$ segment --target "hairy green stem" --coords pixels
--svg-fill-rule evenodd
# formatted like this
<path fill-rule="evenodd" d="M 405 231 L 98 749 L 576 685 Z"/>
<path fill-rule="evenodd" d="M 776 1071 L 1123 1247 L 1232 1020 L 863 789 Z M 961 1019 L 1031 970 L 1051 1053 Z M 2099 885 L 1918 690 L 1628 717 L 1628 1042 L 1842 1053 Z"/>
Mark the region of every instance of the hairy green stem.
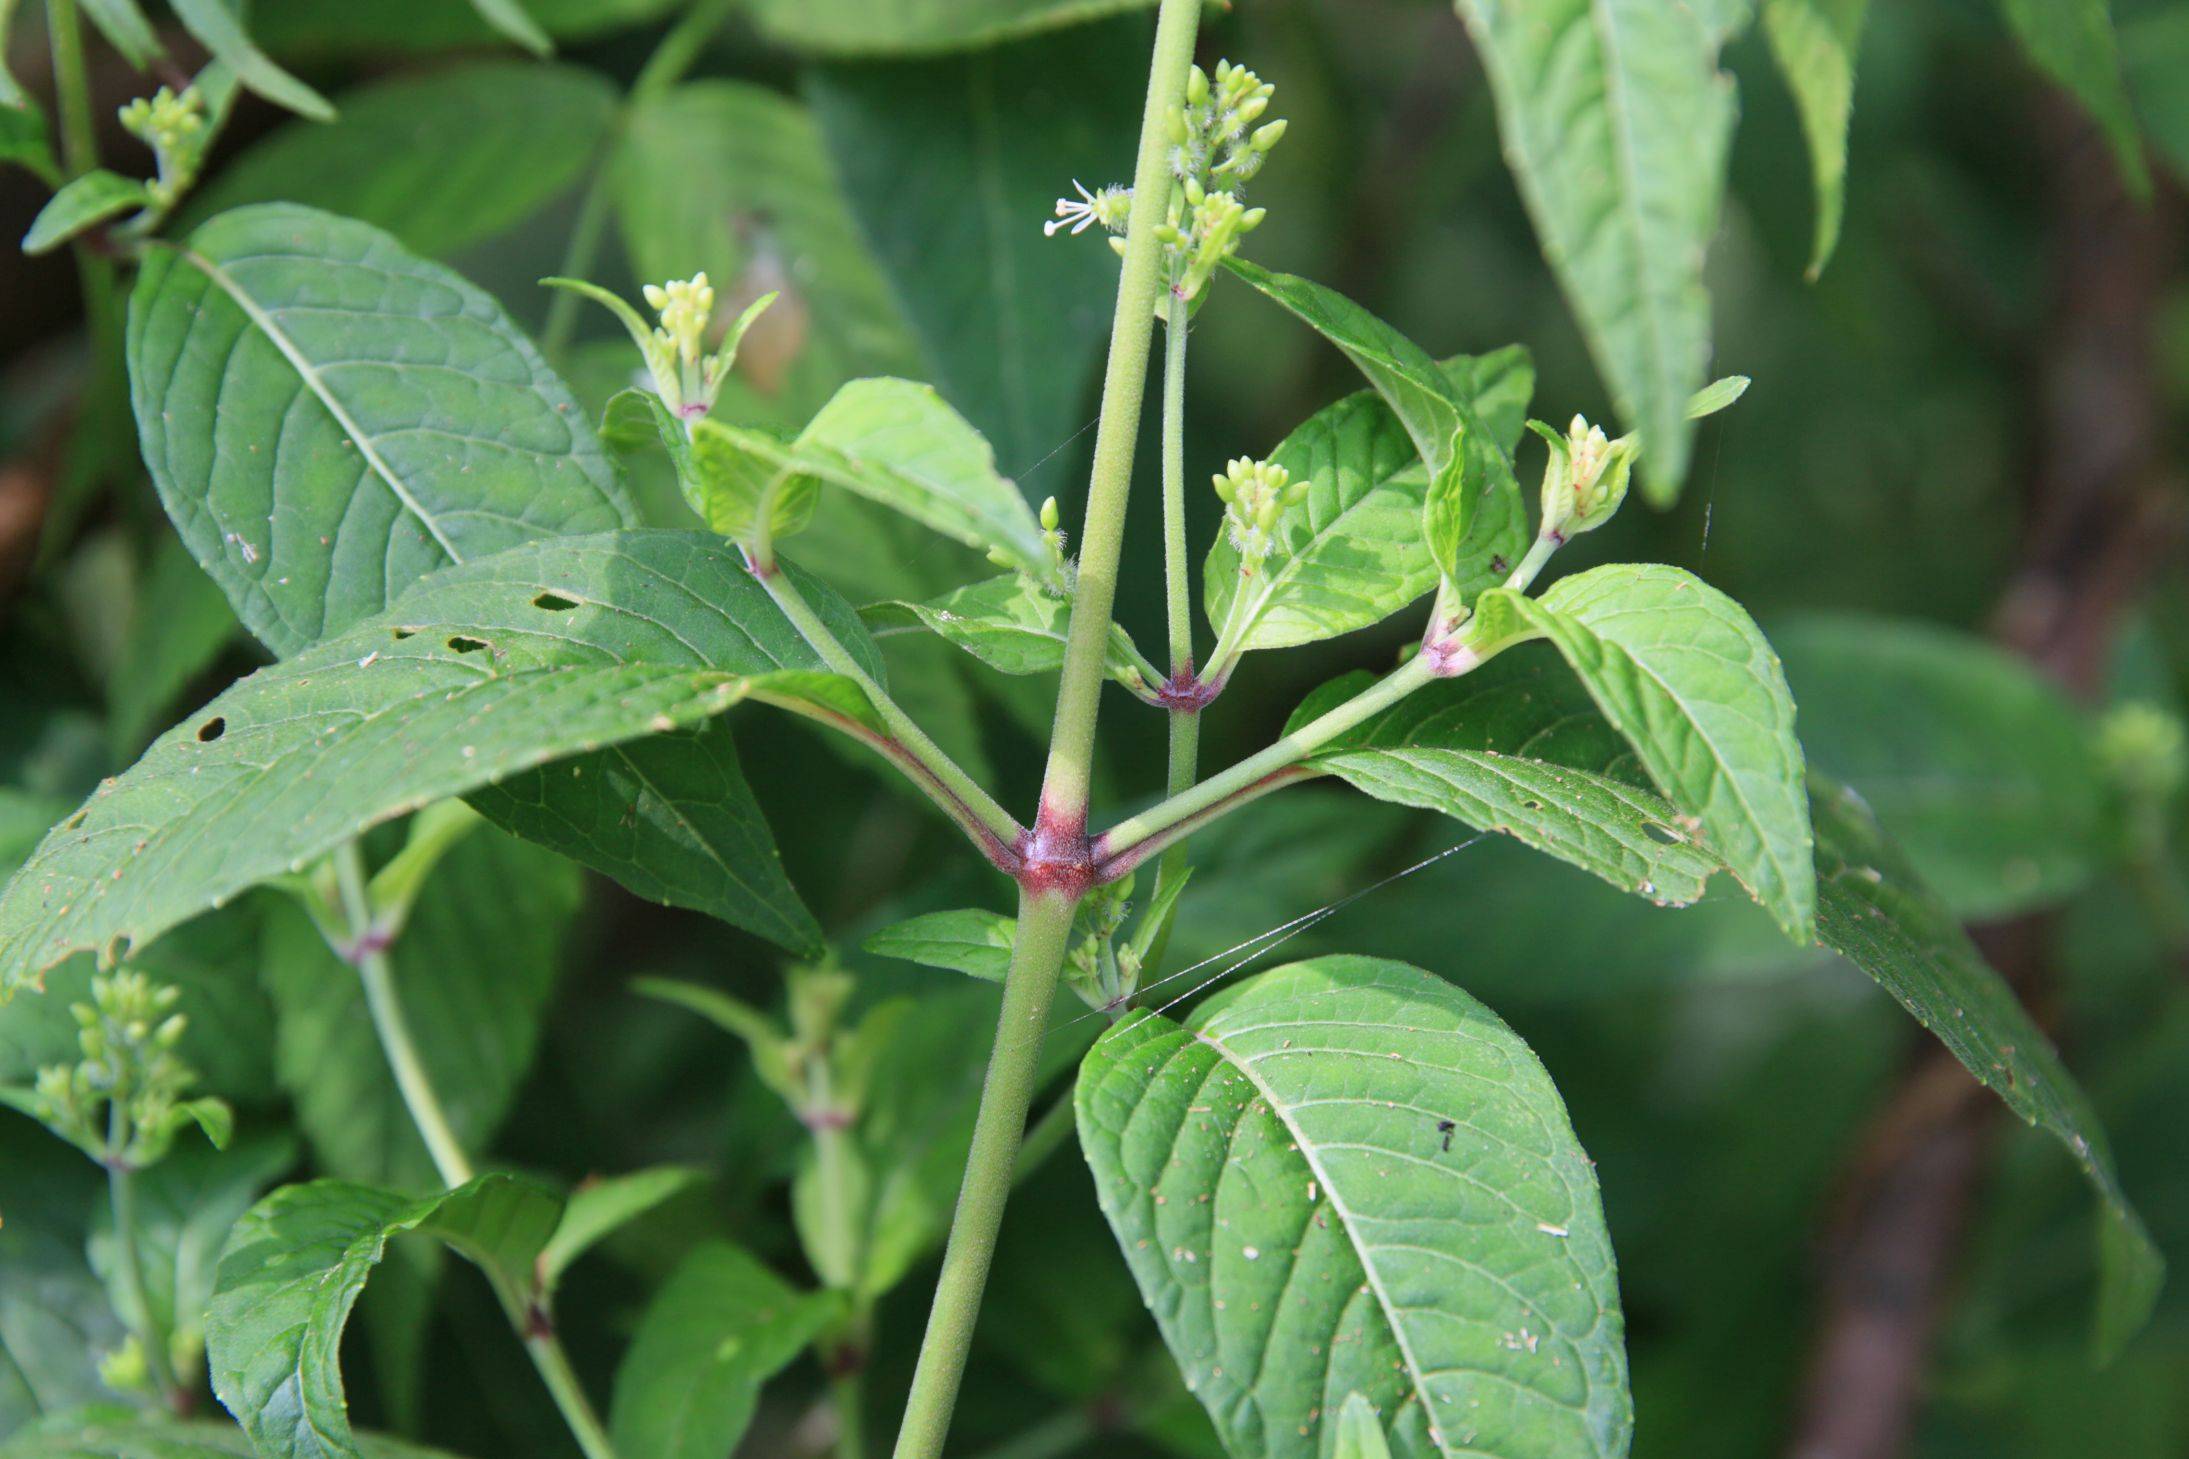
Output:
<path fill-rule="evenodd" d="M 1142 859 L 1150 843 L 1175 827 L 1198 823 L 1196 816 L 1255 789 L 1259 784 L 1285 772 L 1341 734 L 1437 678 L 1428 654 L 1419 654 L 1365 691 L 1220 773 L 1134 817 L 1119 822 L 1096 841 L 1097 866 L 1107 875 Z"/>
<path fill-rule="evenodd" d="M 1169 115 L 1184 95 L 1199 20 L 1200 0 L 1161 0 L 1135 171 L 1135 192 L 1111 334 L 1073 605 L 1040 807 L 1023 872 L 1015 943 L 968 1162 L 896 1447 L 895 1459 L 941 1459 L 1003 1212 L 1012 1185 L 1045 1026 L 1068 947 L 1076 905 L 1085 890 L 1085 821 L 1096 723 L 1159 280 L 1157 222 L 1165 215 L 1173 183 L 1167 145 Z"/>
<path fill-rule="evenodd" d="M 558 277 L 586 278 L 594 265 L 606 227 L 612 191 L 608 161 L 619 142 L 626 120 L 638 104 L 662 93 L 682 79 L 734 7 L 736 0 L 697 0 L 664 35 L 634 81 L 583 195 L 562 260 L 555 272 Z M 567 347 L 575 327 L 580 296 L 569 290 L 556 290 L 551 298 L 541 334 L 542 352 L 557 359 Z"/>
<path fill-rule="evenodd" d="M 352 946 L 348 951 L 363 985 L 372 1022 L 409 1115 L 446 1186 L 453 1188 L 473 1180 L 475 1169 L 455 1133 L 444 1106 L 419 1055 L 394 982 L 388 952 L 374 944 L 378 933 L 360 849 L 353 841 L 335 852 L 336 873 Z M 519 1294 L 501 1289 L 497 1282 L 497 1294 L 585 1459 L 617 1459 L 607 1433 L 576 1377 L 551 1323 Z"/>
<path fill-rule="evenodd" d="M 1042 798 L 1043 816 L 1076 826 L 1084 825 L 1100 690 L 1116 588 L 1119 558 L 1160 280 L 1160 246 L 1154 231 L 1165 214 L 1174 180 L 1169 166 L 1168 115 L 1183 96 L 1199 20 L 1200 0 L 1162 0 L 1142 122 L 1131 212 L 1110 340 L 1071 617 Z"/>
<path fill-rule="evenodd" d="M 965 1174 L 895 1452 L 896 1459 L 939 1459 L 947 1435 L 1003 1213 L 1013 1179 L 1051 1003 L 1068 946 L 1077 900 L 1053 891 L 1021 892 L 1015 942 L 994 1045 L 987 1069 Z"/>
<path fill-rule="evenodd" d="M 1076 1113 L 1073 1092 L 1068 1086 L 1049 1108 L 1030 1124 L 1025 1133 L 1016 1160 L 1013 1182 L 1022 1182 L 1028 1178 L 1076 1132 Z"/>
<path fill-rule="evenodd" d="M 1180 289 L 1181 269 L 1173 266 L 1167 303 L 1162 421 L 1164 554 L 1168 629 L 1173 685 L 1184 686 L 1195 678 L 1191 613 L 1191 581 L 1188 563 L 1185 520 L 1184 433 L 1186 351 L 1191 321 Z M 1172 707 L 1169 712 L 1166 794 L 1174 797 L 1191 788 L 1197 778 L 1201 711 L 1197 704 Z M 1150 905 L 1160 905 L 1168 888 L 1187 872 L 1187 854 L 1182 841 L 1163 852 Z M 1149 947 L 1148 966 L 1159 966 L 1170 935 L 1166 924 Z"/>
<path fill-rule="evenodd" d="M 780 610 L 831 670 L 852 680 L 866 694 L 899 747 L 953 797 L 981 827 L 1008 847 L 1022 834 L 1022 828 L 994 798 L 927 735 L 864 668 L 819 617 L 785 573 L 778 569 L 756 575 Z"/>
<path fill-rule="evenodd" d="M 863 1426 L 864 1383 L 862 1370 L 855 1369 L 833 1375 L 830 1382 L 831 1404 L 836 1421 L 835 1459 L 865 1459 L 865 1444 Z"/>
<path fill-rule="evenodd" d="M 1525 593 L 1532 585 L 1552 556 L 1565 541 L 1564 536 L 1540 535 L 1531 545 L 1527 553 L 1509 576 L 1503 587 L 1510 591 Z"/>

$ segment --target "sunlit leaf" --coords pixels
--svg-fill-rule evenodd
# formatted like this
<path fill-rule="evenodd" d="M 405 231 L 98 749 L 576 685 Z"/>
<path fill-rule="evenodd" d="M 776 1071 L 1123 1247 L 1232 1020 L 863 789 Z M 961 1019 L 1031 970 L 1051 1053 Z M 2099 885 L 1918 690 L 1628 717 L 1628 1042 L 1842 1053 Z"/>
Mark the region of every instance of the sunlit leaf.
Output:
<path fill-rule="evenodd" d="M 1844 212 L 1849 120 L 1853 103 L 1856 54 L 1870 0 L 1763 0 L 1763 26 L 1773 54 L 1799 109 L 1816 193 L 1816 210 L 1809 276 L 1818 276 L 1836 248 Z"/>

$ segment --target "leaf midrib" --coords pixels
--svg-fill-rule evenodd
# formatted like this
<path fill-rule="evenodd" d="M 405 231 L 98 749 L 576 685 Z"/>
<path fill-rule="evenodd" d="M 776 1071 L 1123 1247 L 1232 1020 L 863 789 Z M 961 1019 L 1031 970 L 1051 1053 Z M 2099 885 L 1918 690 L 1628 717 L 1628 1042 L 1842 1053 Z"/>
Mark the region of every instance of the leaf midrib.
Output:
<path fill-rule="evenodd" d="M 327 409 L 367 461 L 403 505 L 422 524 L 452 563 L 462 564 L 466 559 L 380 453 L 374 439 L 366 432 L 323 378 L 317 365 L 310 360 L 273 318 L 222 266 L 194 250 L 185 248 L 179 253 L 221 288 L 263 335 L 277 348 L 318 400 Z"/>

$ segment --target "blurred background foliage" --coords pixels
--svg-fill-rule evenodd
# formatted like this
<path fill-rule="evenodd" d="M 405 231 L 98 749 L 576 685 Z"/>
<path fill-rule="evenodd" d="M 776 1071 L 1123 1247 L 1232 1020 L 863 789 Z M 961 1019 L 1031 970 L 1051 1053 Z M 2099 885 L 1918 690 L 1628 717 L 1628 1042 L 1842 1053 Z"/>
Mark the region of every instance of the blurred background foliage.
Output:
<path fill-rule="evenodd" d="M 1628 512 L 1562 563 L 1634 559 L 1687 565 L 1751 606 L 1784 653 L 1813 761 L 1859 787 L 2029 998 L 2102 1108 L 2125 1179 L 2178 1273 L 2189 1269 L 2189 904 L 2178 872 L 2183 800 L 2129 795 L 2098 746 L 2101 715 L 2132 701 L 2179 720 L 2189 679 L 2181 474 L 2189 400 L 2189 287 L 2176 236 L 2189 157 L 2189 6 L 2119 0 L 2122 54 L 2158 180 L 2148 205 L 2126 200 L 2099 132 L 2034 72 L 1986 3 L 1875 4 L 1861 45 L 1844 241 L 1819 281 L 1805 280 L 1815 204 L 1796 111 L 1761 34 L 1728 47 L 1742 112 L 1709 268 L 1719 372 L 1753 376 L 1746 399 L 1704 428 L 1677 508 Z M 894 372 L 932 378 L 991 438 L 1004 471 L 1076 520 L 1115 262 L 1097 240 L 1042 237 L 1053 198 L 1127 172 L 1149 27 L 1136 12 L 956 54 L 852 59 L 884 11 L 846 0 L 756 0 L 713 37 L 684 82 L 627 95 L 676 8 L 665 0 L 530 0 L 560 54 L 525 60 L 445 0 L 257 0 L 254 33 L 341 109 L 323 126 L 246 99 L 185 221 L 243 202 L 290 198 L 365 218 L 492 289 L 596 405 L 632 374 L 628 346 L 533 282 L 574 257 L 615 288 L 706 269 L 732 312 L 769 289 L 785 295 L 748 341 L 724 416 L 795 427 L 847 377 Z M 1865 977 L 1788 947 L 1736 897 L 1669 915 L 1499 841 L 1472 848 L 1352 901 L 1284 947 L 1398 956 L 1441 972 L 1499 1009 L 1544 1056 L 1600 1169 L 1629 1313 L 1641 1456 L 1784 1453 L 1815 1417 L 1806 1391 L 1878 1191 L 1916 1129 L 1962 1133 L 1962 1200 L 1924 1205 L 1939 1261 L 1901 1300 L 1912 1453 L 1942 1459 L 2175 1459 L 2189 1451 L 2189 1284 L 2176 1280 L 2150 1329 L 2107 1371 L 2087 1365 L 2088 1203 L 2060 1152 L 1931 1076 L 1927 1040 Z M 779 1002 L 780 953 L 702 918 L 646 905 L 533 849 L 481 832 L 430 894 L 397 971 L 465 1133 L 506 1163 L 577 1175 L 682 1160 L 711 1173 L 571 1278 L 569 1337 L 597 1390 L 652 1287 L 694 1243 L 726 1233 L 788 1272 L 801 1264 L 786 1193 L 799 1131 L 720 1032 L 631 992 L 635 976 L 674 975 Z M 1439 0 L 1248 0 L 1209 24 L 1202 55 L 1240 57 L 1276 84 L 1292 131 L 1254 196 L 1270 212 L 1249 253 L 1343 290 L 1440 354 L 1525 343 L 1537 366 L 1536 415 L 1611 412 L 1501 155 L 1491 97 L 1460 22 Z M 86 342 L 70 261 L 0 252 L 0 870 L 160 729 L 258 661 L 221 597 L 172 538 Z M 997 886 L 917 799 L 792 723 L 747 716 L 736 735 L 789 867 L 872 1003 L 919 994 L 892 1080 L 924 1094 L 898 1143 L 940 1230 L 991 993 L 856 951 L 863 932 L 923 909 L 1000 902 Z M 355 992 L 293 910 L 257 895 L 160 943 L 139 960 L 187 989 L 208 1086 L 239 1103 L 266 1156 L 229 1165 L 184 1207 L 217 1214 L 285 1168 L 426 1183 Z M 1068 1147 L 1028 1179 L 1012 1214 L 958 1431 L 966 1453 L 1209 1453 Z M 367 1419 L 472 1454 L 559 1455 L 568 1446 L 484 1289 L 415 1261 L 375 1283 L 356 1347 Z M 87 1355 L 113 1336 L 85 1239 L 90 1171 L 21 1118 L 0 1114 L 0 1429 L 102 1394 Z M 1312 787 L 1259 804 L 1213 831 L 1178 924 L 1176 968 L 1370 886 L 1454 841 L 1450 827 Z M 1220 285 L 1192 354 L 1189 478 L 1271 445 L 1355 381 L 1341 358 L 1243 289 Z M 890 639 L 894 684 L 953 754 L 1031 800 L 1051 686 L 983 676 L 939 641 Z M 923 598 L 981 574 L 970 555 L 838 494 L 796 554 L 858 599 Z M 1342 669 L 1386 663 L 1415 628 L 1403 620 L 1292 656 L 1252 658 L 1204 727 L 1210 766 L 1261 745 L 1308 688 Z M 1160 788 L 1161 720 L 1119 696 L 1107 705 L 1098 796 L 1123 809 Z M 895 1414 L 925 1300 L 913 1279 L 882 1305 L 870 1404 Z M 19 1078 L 70 1038 L 61 996 L 0 1009 L 0 1078 Z M 1119 615 L 1144 645 L 1162 640 L 1153 491 L 1134 520 Z M 772 1388 L 747 1453 L 792 1453 L 823 1378 L 811 1362 Z M 0 172 L 0 231 L 23 231 L 44 190 Z M 27 18 L 12 40 L 17 76 L 42 91 L 43 41 Z M 672 482 L 637 472 L 653 520 L 689 525 Z M 137 91 L 134 75 L 102 52 L 99 116 Z M 1218 502 L 1193 493 L 1195 543 L 1216 531 Z M 1095 1027 L 1060 1027 L 1059 1068 Z M 1924 1126 L 1933 1085 L 1954 1119 Z"/>

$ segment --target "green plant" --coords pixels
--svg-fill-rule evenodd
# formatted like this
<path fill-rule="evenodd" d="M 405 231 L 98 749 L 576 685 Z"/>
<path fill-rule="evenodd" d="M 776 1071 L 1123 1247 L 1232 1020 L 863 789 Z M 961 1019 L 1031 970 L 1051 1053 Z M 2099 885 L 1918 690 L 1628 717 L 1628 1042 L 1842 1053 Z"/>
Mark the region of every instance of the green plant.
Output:
<path fill-rule="evenodd" d="M 585 183 L 537 346 L 494 296 L 437 262 L 533 176 L 511 165 L 425 228 L 432 248 L 302 201 L 191 202 L 242 90 L 315 119 L 334 112 L 215 0 L 176 1 L 175 20 L 213 59 L 121 113 L 155 169 L 145 182 L 97 166 L 75 3 L 48 0 L 63 149 L 48 153 L 38 111 L 6 96 L 7 155 L 54 187 L 24 250 L 75 249 L 95 360 L 122 359 L 143 462 L 216 618 L 201 667 L 235 618 L 274 657 L 190 714 L 79 804 L 25 806 L 37 842 L 0 895 L 0 987 L 35 1005 L 49 971 L 144 963 L 246 907 L 280 1025 L 274 1056 L 326 1174 L 258 1196 L 292 1161 L 279 1143 L 174 1198 L 223 1216 L 217 1278 L 149 1288 L 137 1183 L 191 1119 L 224 1145 L 229 1107 L 195 1088 L 183 989 L 246 974 L 217 955 L 180 983 L 131 969 L 92 978 L 77 1062 L 0 1093 L 107 1168 L 116 1316 L 107 1386 L 187 1416 L 204 1368 L 242 1435 L 99 1411 L 62 1417 L 20 1453 L 249 1452 L 278 1458 L 411 1452 L 353 1431 L 340 1347 L 370 1277 L 417 1300 L 446 1247 L 472 1262 L 587 1459 L 724 1454 L 746 1437 L 768 1384 L 810 1351 L 826 1376 L 824 1439 L 844 1459 L 879 1451 L 866 1425 L 887 1300 L 941 1243 L 939 1274 L 895 1433 L 897 1459 L 944 1454 L 1013 1190 L 1075 1132 L 1123 1258 L 1223 1452 L 1246 1456 L 1623 1455 L 1635 1428 L 1623 1309 L 1599 1182 L 1543 1061 L 1447 967 L 1331 952 L 1254 975 L 1171 1017 L 1208 963 L 1175 953 L 1198 838 L 1285 789 L 1320 780 L 1520 843 L 1661 908 L 1701 903 L 1722 871 L 1796 950 L 1824 947 L 1862 968 L 2017 1113 L 2064 1144 L 2099 1197 L 2098 1349 L 2117 1355 L 2158 1301 L 2163 1259 L 2123 1191 L 2096 1114 L 2038 1026 L 1859 795 L 1809 765 L 1781 658 L 1742 605 L 1681 566 L 1615 561 L 1549 577 L 1559 551 L 1614 522 L 1630 492 L 1670 507 L 1688 471 L 1694 423 L 1736 406 L 1747 379 L 1706 380 L 1710 309 L 1701 278 L 1733 116 L 1716 58 L 1746 7 L 1637 3 L 1633 31 L 1463 0 L 1526 201 L 1628 431 L 1528 419 L 1534 366 L 1518 348 L 1441 360 L 1341 292 L 1247 258 L 1271 211 L 1252 199 L 1298 143 L 1276 87 L 1234 61 L 1198 67 L 1199 0 L 1159 0 L 1131 180 L 1058 199 L 1041 247 L 1119 263 L 1082 521 L 1030 501 L 953 398 L 983 365 L 946 304 L 936 386 L 827 364 L 914 351 L 836 334 L 828 293 L 878 292 L 839 217 L 776 209 L 769 192 L 813 160 L 806 124 L 765 95 L 682 80 L 730 7 L 686 7 L 620 102 L 599 98 L 589 146 L 656 145 Z M 572 863 L 765 940 L 789 957 L 782 1014 L 684 977 L 637 987 L 733 1036 L 788 1144 L 789 1236 L 813 1283 L 718 1231 L 685 1246 L 645 1307 L 602 1418 L 564 1344 L 564 1279 L 595 1246 L 691 1200 L 699 1174 L 669 1163 L 582 1184 L 479 1166 L 479 1145 L 514 1095 L 578 898 Z M 1016 908 L 931 909 L 866 929 L 861 951 L 970 975 L 967 986 L 870 998 L 789 878 L 726 726 L 747 700 L 812 723 L 903 778 L 1015 892 Z M 1274 310 L 1336 349 L 1367 382 L 1212 479 L 1219 526 L 1193 584 L 1186 346 L 1209 307 Z M 2177 905 L 2170 846 L 2182 781 L 2179 719 L 2147 706 L 2044 758 L 2122 816 L 2119 860 L 2158 909 Z M 1002 676 L 1056 675 L 1038 797 L 1023 820 L 927 696 L 959 689 L 958 667 L 894 677 L 879 642 L 931 637 Z M 1819 181 L 1813 269 L 1838 237 L 1853 51 L 1863 5 L 1766 2 L 1760 24 L 1793 83 Z M 1380 625 L 1429 600 L 1396 665 L 1315 687 L 1268 743 L 1208 771 L 1202 718 L 1271 655 Z M 1060 22 L 1052 4 L 753 7 L 759 25 L 792 43 L 940 49 Z M 1114 621 L 1156 332 L 1163 663 Z M 1164 794 L 1121 815 L 1097 793 L 1104 686 L 1165 717 Z M 2105 23 L 2074 30 L 2010 3 L 2039 60 L 2081 89 L 2143 180 Z M 865 548 L 898 567 L 945 541 L 998 571 L 846 600 L 836 502 L 861 502 Z M 775 267 L 758 244 L 733 275 L 677 234 L 678 219 L 727 211 L 805 235 L 818 275 Z M 436 940 L 489 939 L 522 968 L 486 986 L 518 1014 L 430 1000 Z M 601 425 L 565 378 L 582 301 L 608 309 L 639 352 L 589 355 Z M 661 218 L 626 237 L 647 313 L 596 275 L 608 212 Z M 165 47 L 132 0 L 83 10 L 139 66 Z M 992 1005 L 996 1024 L 976 1095 L 934 1069 Z M 478 23 L 544 52 L 550 32 L 509 0 L 476 0 Z M 1996 664 L 2009 686 L 1966 689 L 2052 726 L 2053 702 Z M 819 84 L 856 129 L 858 89 L 894 82 L 854 72 Z M 776 165 L 718 174 L 702 149 L 725 137 Z M 1977 657 L 1904 676 L 1951 702 Z M 1514 459 L 1528 430 L 1546 443 L 1540 488 L 1524 492 Z M 1049 438 L 1019 382 L 1014 448 Z M 1154 1381 L 1121 1420 L 1153 1428 L 1169 1395 Z M 671 526 L 636 490 L 666 462 Z M 1862 756 L 1861 724 L 1835 724 L 1832 763 Z M 419 1331 L 390 1307 L 379 1363 Z M 1040 1091 L 1076 1061 L 1074 1089 L 1037 1114 Z"/>

